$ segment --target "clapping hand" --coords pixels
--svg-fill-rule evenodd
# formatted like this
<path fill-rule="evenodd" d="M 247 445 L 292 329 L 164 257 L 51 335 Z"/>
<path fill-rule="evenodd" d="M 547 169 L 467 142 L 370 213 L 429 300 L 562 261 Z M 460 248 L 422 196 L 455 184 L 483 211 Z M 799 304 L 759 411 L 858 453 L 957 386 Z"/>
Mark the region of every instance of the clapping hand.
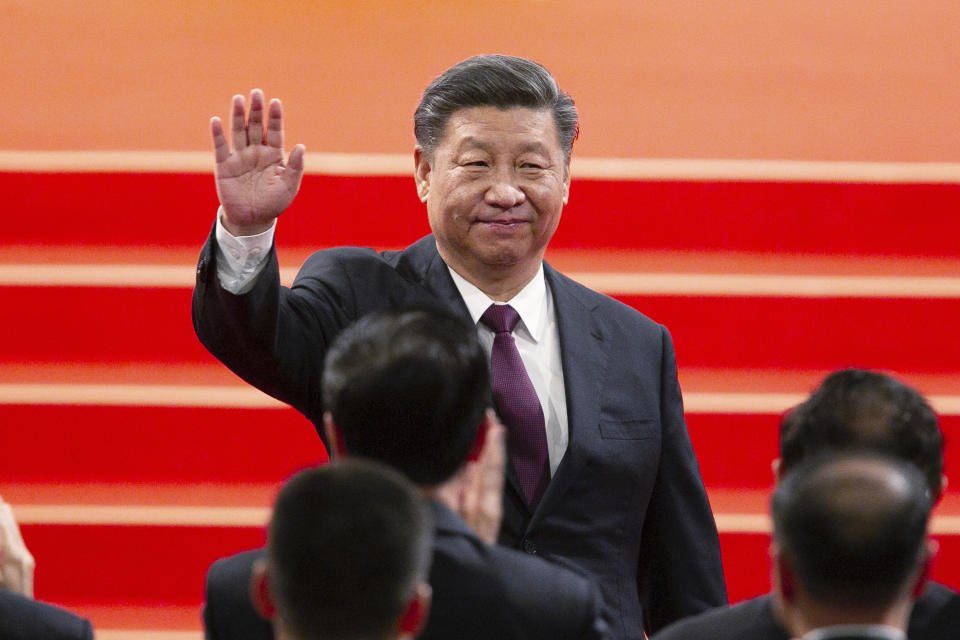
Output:
<path fill-rule="evenodd" d="M 304 145 L 294 146 L 285 164 L 283 154 L 282 106 L 278 99 L 270 100 L 265 130 L 264 125 L 264 95 L 260 89 L 251 91 L 249 117 L 245 112 L 244 96 L 237 95 L 233 97 L 231 119 L 231 134 L 232 150 L 227 143 L 220 117 L 210 119 L 216 162 L 216 188 L 224 214 L 222 222 L 228 231 L 236 236 L 257 234 L 270 228 L 274 221 L 290 204 L 298 191 L 303 173 Z"/>
<path fill-rule="evenodd" d="M 10 506 L 0 498 L 0 587 L 4 588 L 27 597 L 33 598 L 33 587 L 35 562 L 24 542 Z"/>
<path fill-rule="evenodd" d="M 486 434 L 478 461 L 468 462 L 465 471 L 464 486 L 460 496 L 460 515 L 481 539 L 491 544 L 496 543 L 502 519 L 502 505 L 506 458 L 505 427 L 500 423 L 492 409 L 488 409 L 485 419 Z"/>

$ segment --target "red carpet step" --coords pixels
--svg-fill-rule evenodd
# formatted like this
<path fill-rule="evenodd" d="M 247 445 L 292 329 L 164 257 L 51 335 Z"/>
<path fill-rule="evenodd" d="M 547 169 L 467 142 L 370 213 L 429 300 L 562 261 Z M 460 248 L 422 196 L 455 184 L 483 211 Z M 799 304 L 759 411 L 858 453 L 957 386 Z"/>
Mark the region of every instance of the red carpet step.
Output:
<path fill-rule="evenodd" d="M 674 338 L 679 366 L 810 369 L 850 366 L 933 372 L 950 371 L 960 360 L 960 341 L 947 339 L 948 328 L 960 326 L 960 304 L 952 298 L 868 298 L 837 297 L 677 296 L 617 295 L 619 299 L 669 327 Z M 132 361 L 208 363 L 212 359 L 193 334 L 190 312 L 191 290 L 186 288 L 64 287 L 0 286 L 0 332 L 19 339 L 0 342 L 0 361 L 25 362 L 90 361 Z"/>
<path fill-rule="evenodd" d="M 571 199 L 553 243 L 554 248 L 572 248 L 728 250 L 791 253 L 923 256 L 956 256 L 955 212 L 960 196 L 960 184 L 868 184 L 717 181 L 572 180 Z M 125 246 L 199 246 L 208 232 L 218 206 L 211 174 L 24 173 L 0 172 L 0 191 L 8 195 L 7 210 L 31 213 L 9 218 L 0 233 L 1 244 L 101 244 L 105 241 Z M 331 176 L 307 175 L 292 207 L 283 216 L 282 243 L 311 247 L 345 244 L 368 246 L 403 246 L 427 232 L 425 211 L 415 194 L 412 176 Z"/>

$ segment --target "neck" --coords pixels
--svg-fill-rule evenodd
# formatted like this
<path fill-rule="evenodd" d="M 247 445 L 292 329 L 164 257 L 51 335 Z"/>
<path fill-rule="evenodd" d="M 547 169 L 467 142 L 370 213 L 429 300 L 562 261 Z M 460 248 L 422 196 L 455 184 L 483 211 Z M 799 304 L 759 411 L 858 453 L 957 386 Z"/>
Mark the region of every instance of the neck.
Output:
<path fill-rule="evenodd" d="M 905 631 L 912 603 L 909 599 L 903 599 L 886 608 L 869 608 L 857 609 L 823 604 L 814 602 L 800 594 L 794 603 L 781 602 L 782 608 L 778 614 L 784 616 L 781 620 L 794 636 L 799 637 L 819 628 L 841 625 L 884 625 Z"/>
<path fill-rule="evenodd" d="M 498 302 L 507 302 L 514 298 L 524 287 L 532 281 L 540 267 L 542 260 L 542 255 L 536 260 L 518 264 L 504 265 L 474 264 L 475 261 L 461 260 L 449 254 L 438 245 L 437 249 L 444 262 L 459 275 L 479 289 L 491 299 Z"/>

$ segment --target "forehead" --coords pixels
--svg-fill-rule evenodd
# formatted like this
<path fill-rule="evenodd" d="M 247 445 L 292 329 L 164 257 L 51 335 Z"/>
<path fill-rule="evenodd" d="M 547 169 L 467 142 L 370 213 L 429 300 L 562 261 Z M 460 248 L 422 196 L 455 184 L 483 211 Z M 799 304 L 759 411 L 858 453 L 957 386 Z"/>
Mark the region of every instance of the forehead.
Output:
<path fill-rule="evenodd" d="M 437 147 L 452 150 L 474 146 L 500 149 L 525 148 L 533 146 L 542 147 L 544 151 L 561 153 L 557 129 L 552 112 L 548 109 L 535 109 L 524 107 L 513 107 L 506 110 L 491 106 L 463 108 L 451 114 L 446 124 L 443 138 Z"/>

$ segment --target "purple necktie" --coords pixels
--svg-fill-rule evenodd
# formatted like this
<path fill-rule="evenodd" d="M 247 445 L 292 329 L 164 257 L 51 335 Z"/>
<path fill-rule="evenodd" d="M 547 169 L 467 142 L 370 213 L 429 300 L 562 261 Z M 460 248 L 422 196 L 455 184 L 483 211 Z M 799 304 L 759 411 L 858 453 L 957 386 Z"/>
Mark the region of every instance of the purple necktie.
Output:
<path fill-rule="evenodd" d="M 514 467 L 530 508 L 534 509 L 542 497 L 550 478 L 549 462 L 544 417 L 541 405 L 533 385 L 525 369 L 511 332 L 519 321 L 519 314 L 511 306 L 493 304 L 483 314 L 481 321 L 495 333 L 491 357 L 492 389 L 495 403 L 508 430 L 508 447 Z"/>

